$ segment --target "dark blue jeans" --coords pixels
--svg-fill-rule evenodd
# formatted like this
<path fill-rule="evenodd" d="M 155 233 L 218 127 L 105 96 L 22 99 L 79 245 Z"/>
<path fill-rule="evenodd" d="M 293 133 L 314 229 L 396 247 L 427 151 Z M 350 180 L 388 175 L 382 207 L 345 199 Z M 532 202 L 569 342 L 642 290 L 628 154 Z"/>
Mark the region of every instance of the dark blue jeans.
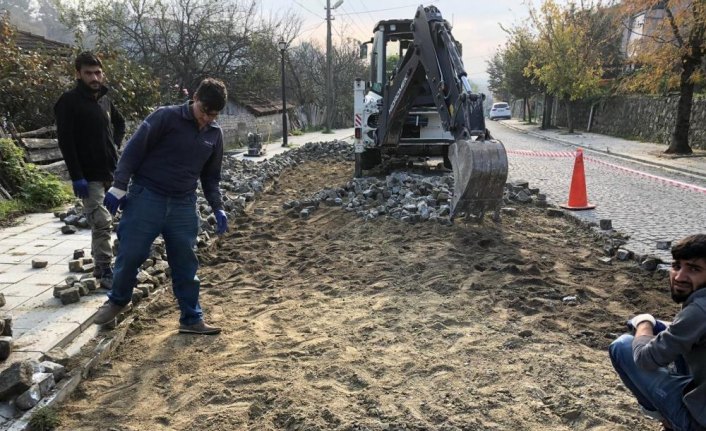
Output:
<path fill-rule="evenodd" d="M 690 375 L 686 374 L 683 365 L 679 364 L 676 371 L 671 371 L 666 368 L 659 368 L 655 370 L 644 370 L 636 365 L 633 358 L 632 347 L 633 335 L 624 334 L 614 341 L 609 348 L 610 357 L 614 368 L 625 385 L 634 395 L 641 406 L 647 410 L 654 412 L 659 412 L 666 422 L 676 431 L 690 431 L 694 422 L 682 400 L 683 390 L 692 379 Z"/>
<path fill-rule="evenodd" d="M 198 232 L 199 220 L 196 209 L 196 194 L 176 198 L 157 194 L 140 185 L 130 184 L 117 232 L 119 248 L 115 263 L 112 288 L 108 295 L 110 301 L 118 305 L 126 305 L 130 302 L 138 271 L 142 264 L 149 255 L 152 242 L 161 234 L 165 242 L 168 263 L 170 267 L 174 294 L 177 299 L 181 312 L 180 323 L 186 325 L 198 323 L 203 316 L 199 301 L 200 282 L 196 274 L 198 267 L 198 260 L 194 250 Z"/>

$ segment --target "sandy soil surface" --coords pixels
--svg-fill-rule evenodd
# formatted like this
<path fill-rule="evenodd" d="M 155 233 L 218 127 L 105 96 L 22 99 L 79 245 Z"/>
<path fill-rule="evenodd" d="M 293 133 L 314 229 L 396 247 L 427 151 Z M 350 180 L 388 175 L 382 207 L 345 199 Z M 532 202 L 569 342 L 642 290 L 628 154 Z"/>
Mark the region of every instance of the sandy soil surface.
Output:
<path fill-rule="evenodd" d="M 344 184 L 353 172 L 350 164 L 307 163 L 292 170 L 248 208 L 248 216 L 234 221 L 235 228 L 203 257 L 202 279 L 213 286 L 202 288 L 202 304 L 209 320 L 225 328 L 219 337 L 178 335 L 178 312 L 172 295 L 163 295 L 139 316 L 116 355 L 78 388 L 70 400 L 61 407 L 64 430 L 638 430 L 659 428 L 638 416 L 635 403 L 613 373 L 606 347 L 622 331 L 625 318 L 641 310 L 668 319 L 677 311 L 668 298 L 666 279 L 640 270 L 634 263 L 600 264 L 601 244 L 584 228 L 562 218 L 547 218 L 539 208 L 518 207 L 518 216 L 480 225 L 458 223 L 450 227 L 432 223 L 411 224 L 390 220 L 365 221 L 339 208 L 320 208 L 306 221 L 282 210 L 284 201 L 306 198 L 323 187 Z M 562 297 L 577 296 L 576 305 L 564 305 Z"/>

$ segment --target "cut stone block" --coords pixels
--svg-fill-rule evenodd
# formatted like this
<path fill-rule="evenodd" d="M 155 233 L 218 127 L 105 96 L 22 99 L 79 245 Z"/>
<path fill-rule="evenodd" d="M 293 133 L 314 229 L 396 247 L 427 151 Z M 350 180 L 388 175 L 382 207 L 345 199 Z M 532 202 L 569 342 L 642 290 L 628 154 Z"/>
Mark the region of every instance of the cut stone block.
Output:
<path fill-rule="evenodd" d="M 143 299 L 144 295 L 142 291 L 137 289 L 133 289 L 132 299 L 131 300 L 134 305 L 138 305 L 141 301 Z"/>
<path fill-rule="evenodd" d="M 40 368 L 43 372 L 51 373 L 54 377 L 54 381 L 57 382 L 61 380 L 66 374 L 66 370 L 64 366 L 58 363 L 50 361 L 44 361 L 39 364 Z"/>
<path fill-rule="evenodd" d="M 73 259 L 75 260 L 83 258 L 85 255 L 85 251 L 82 249 L 75 249 L 73 253 Z"/>
<path fill-rule="evenodd" d="M 47 267 L 48 263 L 49 262 L 45 259 L 33 259 L 32 262 L 32 268 L 39 269 Z"/>
<path fill-rule="evenodd" d="M 88 263 L 90 264 L 83 264 L 82 267 L 82 272 L 92 274 L 94 270 L 95 266 L 93 263 Z"/>
<path fill-rule="evenodd" d="M 640 267 L 645 270 L 650 271 L 654 271 L 658 268 L 657 267 L 660 262 L 657 258 L 648 257 L 641 262 Z"/>
<path fill-rule="evenodd" d="M 79 283 L 75 283 L 73 287 L 78 289 L 80 297 L 81 296 L 85 296 L 89 294 L 89 290 L 87 286 L 83 283 L 81 282 L 77 282 Z"/>
<path fill-rule="evenodd" d="M 140 271 L 137 275 L 137 280 L 138 284 L 147 282 L 151 280 L 151 276 L 146 272 L 144 271 Z"/>
<path fill-rule="evenodd" d="M 613 259 L 610 257 L 601 257 L 603 258 L 599 258 L 599 261 L 604 264 L 608 265 L 612 265 Z"/>
<path fill-rule="evenodd" d="M 33 383 L 39 386 L 41 397 L 47 396 L 55 386 L 54 375 L 50 372 L 37 372 L 39 373 L 34 373 L 32 379 Z"/>
<path fill-rule="evenodd" d="M 60 293 L 60 298 L 61 302 L 65 305 L 78 302 L 80 301 L 80 293 L 78 288 L 72 287 L 65 290 Z"/>
<path fill-rule="evenodd" d="M 659 250 L 669 250 L 671 247 L 671 241 L 666 240 L 656 241 L 656 248 Z"/>
<path fill-rule="evenodd" d="M 624 249 L 618 249 L 616 253 L 616 256 L 618 260 L 622 261 L 626 261 L 632 258 L 633 254 L 631 251 Z"/>
<path fill-rule="evenodd" d="M 0 361 L 4 361 L 11 355 L 13 347 L 13 338 L 8 336 L 0 336 Z"/>
<path fill-rule="evenodd" d="M 0 374 L 0 400 L 7 400 L 12 397 L 28 390 L 32 385 L 33 368 L 30 361 L 23 361 L 14 363 Z"/>
<path fill-rule="evenodd" d="M 7 313 L 0 315 L 0 320 L 3 320 L 4 323 L 2 331 L 0 334 L 0 336 L 11 336 L 13 335 L 12 330 L 12 315 L 8 313 Z"/>
<path fill-rule="evenodd" d="M 83 267 L 80 260 L 70 260 L 68 264 L 69 264 L 69 271 L 74 272 L 82 272 L 83 268 Z"/>
<path fill-rule="evenodd" d="M 38 385 L 32 385 L 30 388 L 16 398 L 15 404 L 18 409 L 26 411 L 37 405 L 41 398 L 41 393 Z"/>
<path fill-rule="evenodd" d="M 65 278 L 65 281 L 68 286 L 73 286 L 73 284 L 79 281 L 78 277 L 74 275 L 70 275 Z"/>
<path fill-rule="evenodd" d="M 81 280 L 81 283 L 86 286 L 86 288 L 90 291 L 95 291 L 97 288 L 97 283 L 95 278 L 87 278 Z"/>
<path fill-rule="evenodd" d="M 612 220 L 608 219 L 603 219 L 599 220 L 599 225 L 601 230 L 611 230 L 612 228 Z"/>
<path fill-rule="evenodd" d="M 57 347 L 52 349 L 45 353 L 44 358 L 45 361 L 50 361 L 61 365 L 65 367 L 68 363 L 69 357 L 67 353 L 62 349 Z"/>
<path fill-rule="evenodd" d="M 79 218 L 80 217 L 74 214 L 69 214 L 64 220 L 65 224 L 68 225 L 76 225 L 78 222 Z"/>
<path fill-rule="evenodd" d="M 88 228 L 90 227 L 88 221 L 86 217 L 81 217 L 76 223 L 78 227 L 83 228 Z"/>
<path fill-rule="evenodd" d="M 83 265 L 92 264 L 94 263 L 94 261 L 92 257 L 84 257 L 80 259 Z"/>
<path fill-rule="evenodd" d="M 53 296 L 56 298 L 60 298 L 61 293 L 66 290 L 71 288 L 73 286 L 63 285 L 57 285 L 56 287 L 55 285 L 53 292 Z"/>
<path fill-rule="evenodd" d="M 78 230 L 75 226 L 69 225 L 64 225 L 66 226 L 62 226 L 61 229 L 62 234 L 75 234 Z"/>
<path fill-rule="evenodd" d="M 145 284 L 139 284 L 134 288 L 139 291 L 142 292 L 143 297 L 148 297 L 151 292 L 150 291 L 149 285 Z"/>

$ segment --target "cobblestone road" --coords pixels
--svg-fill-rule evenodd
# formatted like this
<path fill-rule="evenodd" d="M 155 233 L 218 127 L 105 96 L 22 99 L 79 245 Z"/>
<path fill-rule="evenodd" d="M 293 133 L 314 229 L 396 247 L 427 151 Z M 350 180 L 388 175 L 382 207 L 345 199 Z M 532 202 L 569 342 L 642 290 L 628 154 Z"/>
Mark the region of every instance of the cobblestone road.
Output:
<path fill-rule="evenodd" d="M 596 205 L 596 209 L 573 212 L 581 219 L 597 223 L 601 219 L 611 219 L 613 228 L 631 236 L 626 247 L 637 253 L 655 255 L 667 262 L 672 261 L 669 252 L 656 249 L 656 240 L 675 240 L 692 233 L 706 232 L 706 191 L 698 189 L 706 187 L 706 181 L 670 173 L 660 169 L 631 162 L 599 153 L 587 151 L 584 155 L 585 172 L 589 202 Z M 575 149 L 516 131 L 489 121 L 488 127 L 495 138 L 502 140 L 508 153 L 509 165 L 509 181 L 525 180 L 545 194 L 552 203 L 561 204 L 567 201 L 574 163 Z"/>

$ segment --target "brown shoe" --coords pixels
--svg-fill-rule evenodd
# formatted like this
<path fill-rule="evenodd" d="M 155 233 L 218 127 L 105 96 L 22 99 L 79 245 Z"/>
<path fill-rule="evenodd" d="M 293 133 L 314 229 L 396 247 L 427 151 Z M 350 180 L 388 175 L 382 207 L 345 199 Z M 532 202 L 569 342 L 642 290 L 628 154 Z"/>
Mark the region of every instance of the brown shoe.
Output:
<path fill-rule="evenodd" d="M 193 325 L 185 325 L 181 324 L 179 328 L 179 333 L 191 334 L 208 335 L 213 335 L 221 333 L 221 328 L 213 326 L 206 324 L 203 320 Z"/>
<path fill-rule="evenodd" d="M 97 312 L 94 317 L 94 323 L 100 325 L 104 325 L 113 321 L 126 307 L 115 304 L 107 300 L 103 305 L 100 306 Z"/>

